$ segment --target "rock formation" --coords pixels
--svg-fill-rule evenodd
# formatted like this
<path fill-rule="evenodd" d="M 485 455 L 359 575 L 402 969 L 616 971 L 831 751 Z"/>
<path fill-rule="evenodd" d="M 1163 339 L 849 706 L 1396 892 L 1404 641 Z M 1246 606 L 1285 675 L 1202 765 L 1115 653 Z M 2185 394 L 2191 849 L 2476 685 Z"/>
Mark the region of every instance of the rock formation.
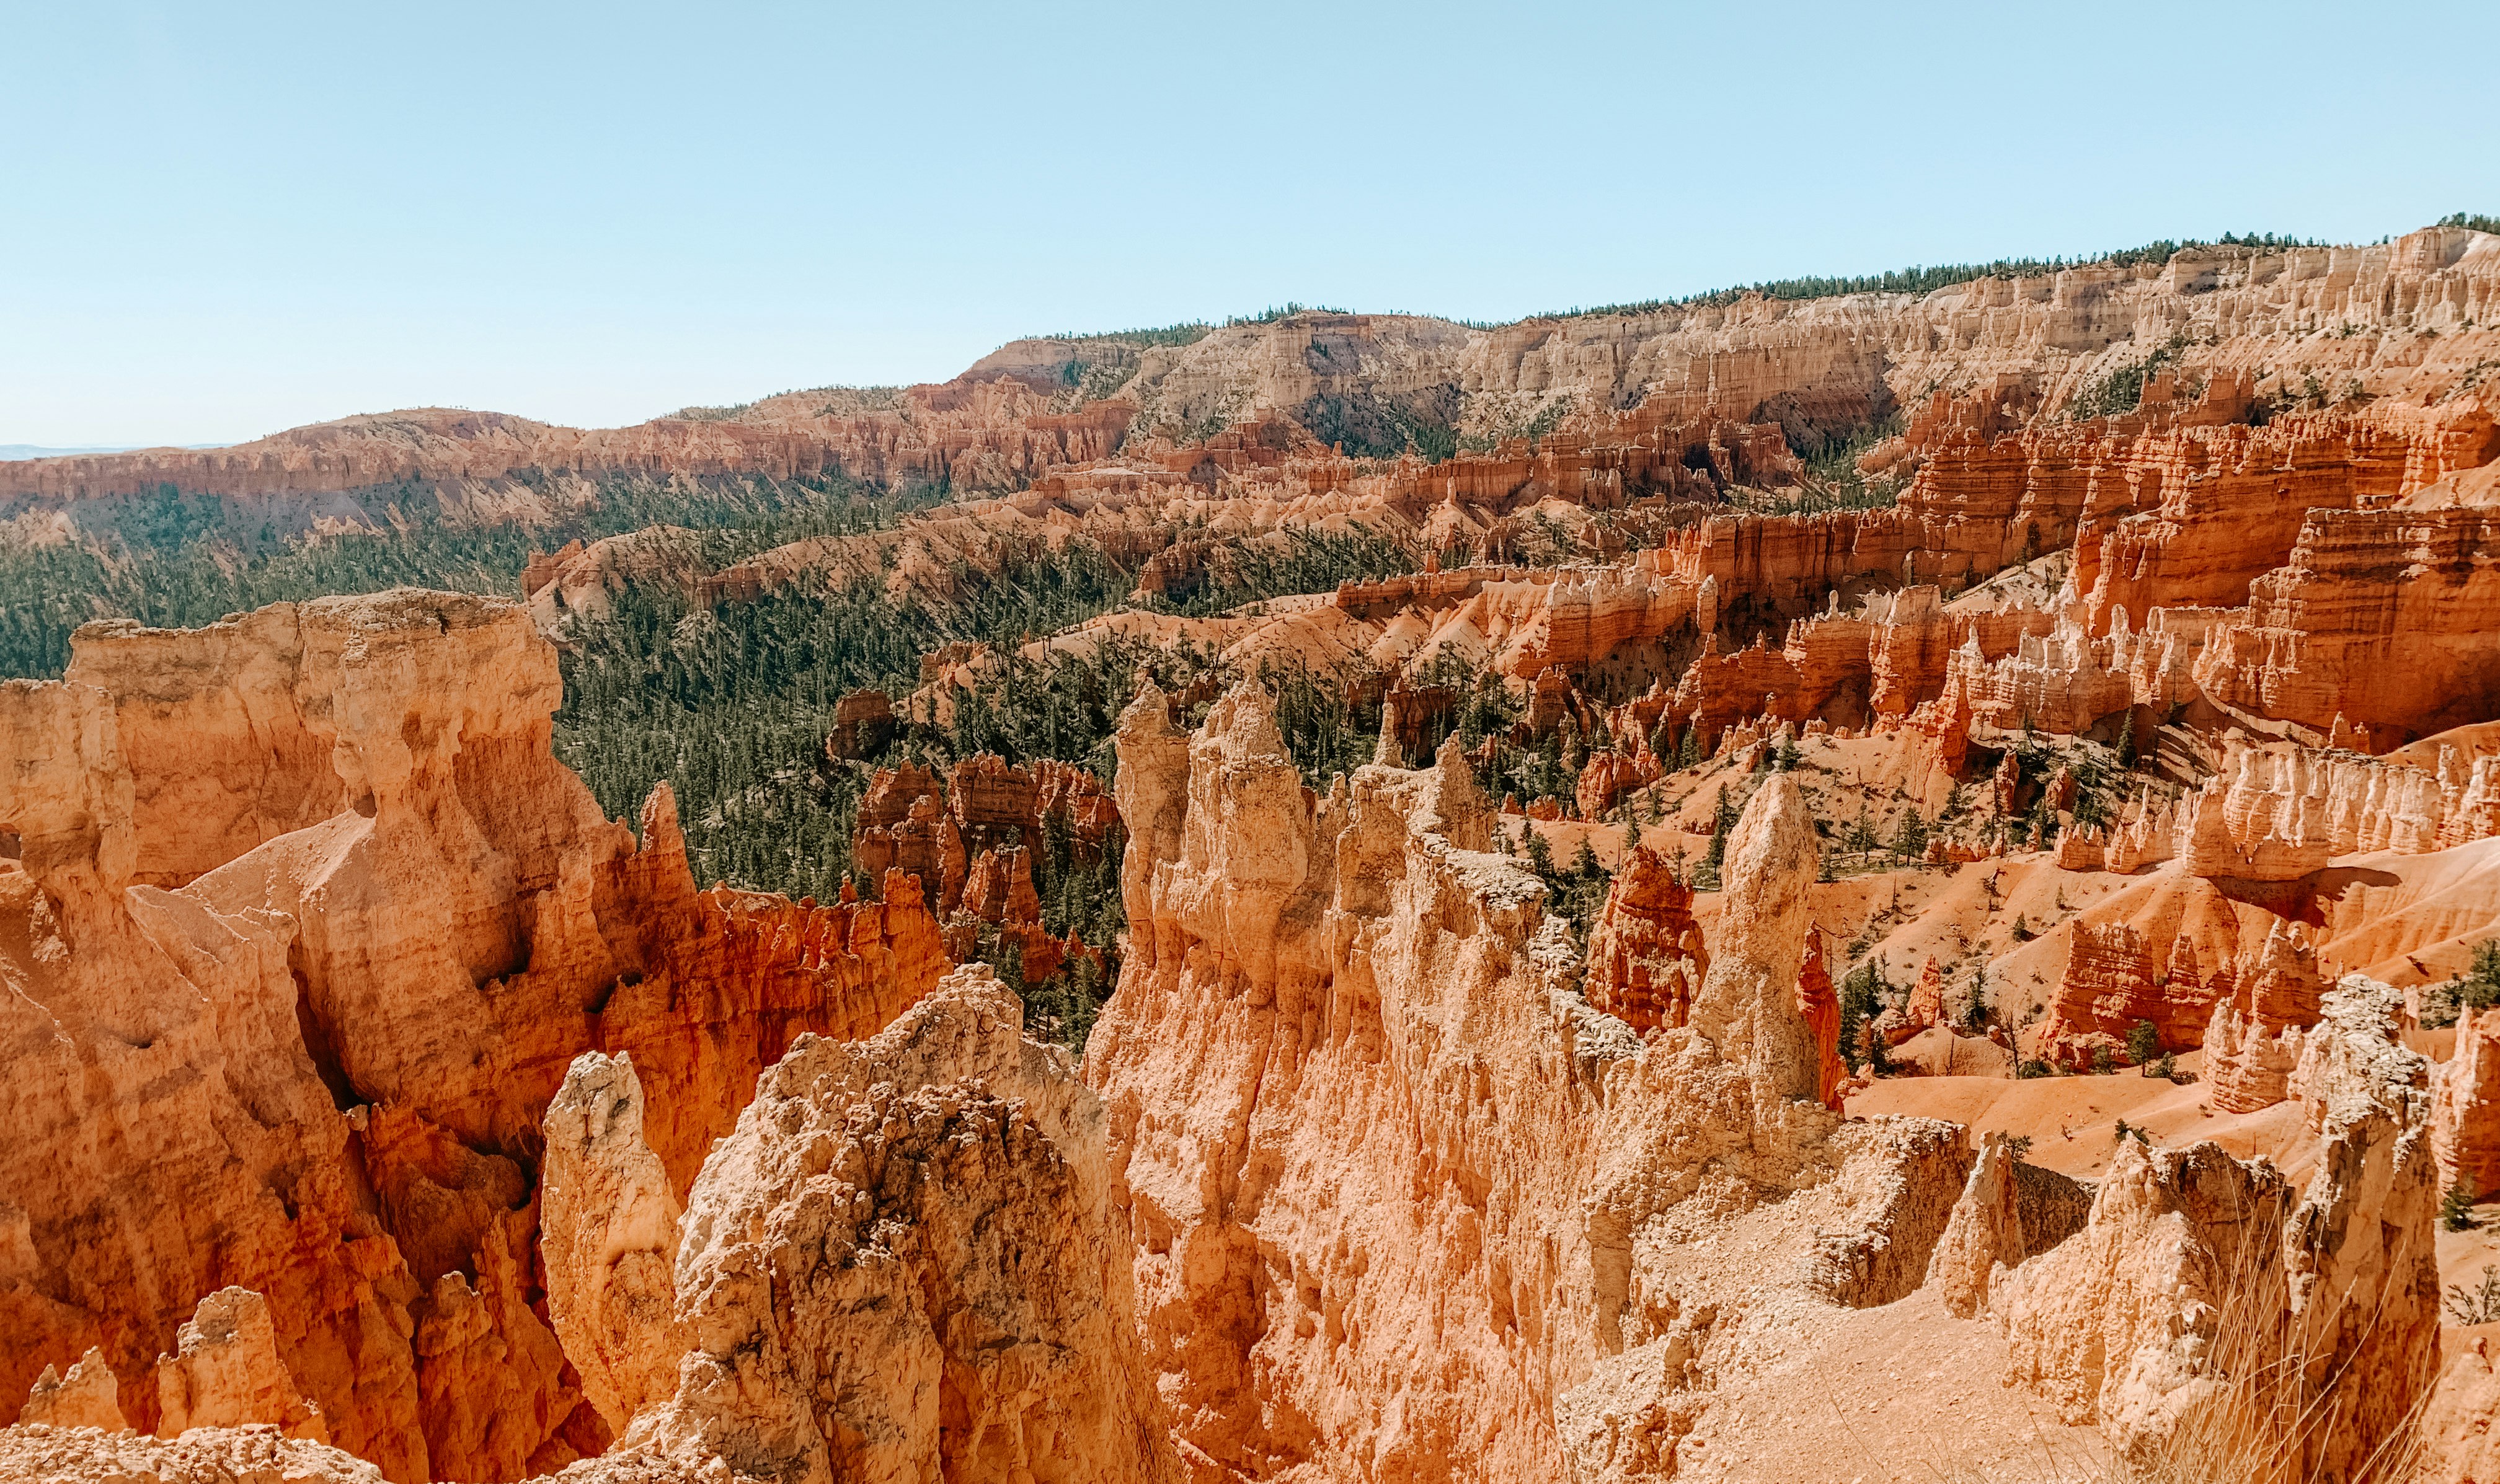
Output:
<path fill-rule="evenodd" d="M 2092 1200 L 2091 1190 L 2070 1179 L 2022 1162 L 2012 1143 L 2000 1135 L 1987 1138 L 1930 1260 L 1925 1282 L 1937 1289 L 1948 1311 L 1966 1319 L 1987 1311 L 1991 1286 L 2028 1259 L 2051 1250 L 2086 1227 Z"/>
<path fill-rule="evenodd" d="M 100 1349 L 91 1347 L 64 1375 L 49 1364 L 35 1382 L 18 1419 L 25 1424 L 42 1424 L 56 1428 L 93 1428 L 114 1434 L 130 1430 L 118 1403 L 116 1380 Z"/>
<path fill-rule="evenodd" d="M 1849 1304 L 1879 1304 L 1917 1288 L 1967 1166 L 1943 1124 L 1842 1125 L 1818 1100 L 1823 1060 L 1798 999 L 1804 957 L 1803 889 L 1816 874 L 1811 825 L 1796 791 L 1776 778 L 1758 792 L 1729 844 L 1729 903 L 1685 1028 L 1660 1023 L 1646 1042 L 1574 991 L 1581 957 L 1541 911 L 1542 888 L 1509 858 L 1488 852 L 1490 810 L 1453 746 L 1421 771 L 1365 767 L 1325 798 L 1304 791 L 1255 688 L 1223 697 L 1195 737 L 1178 734 L 1151 690 L 1122 716 L 1119 791 L 1133 838 L 1126 879 L 1133 945 L 1085 1064 L 1110 1115 L 1114 1197 L 1135 1236 L 1138 1323 L 1185 1455 L 1210 1468 L 1312 1467 L 1372 1474 L 1464 1468 L 1484 1478 L 1549 1478 L 1558 1449 L 1580 1478 L 1671 1473 L 1680 1439 L 1707 1421 L 1706 1350 L 1732 1345 L 1774 1292 Z M 1747 1222 L 1783 1256 L 1750 1272 L 1694 1270 L 1685 1249 L 1705 1209 Z M 1395 1425 L 1359 1400 L 1388 1389 L 1404 1398 Z"/>
<path fill-rule="evenodd" d="M 1728 841 L 1719 928 L 1722 943 L 1695 996 L 1690 1024 L 1730 1062 L 1747 1067 L 1758 1099 L 1817 1101 L 1822 1057 L 1797 1004 L 1795 989 L 1804 961 L 1808 923 L 1805 886 L 1814 879 L 1817 853 L 1811 814 L 1791 775 L 1775 774 L 1750 801 Z"/>
<path fill-rule="evenodd" d="M 118 1376 L 142 1378 L 202 1299 L 230 1284 L 264 1296 L 279 1357 L 339 1444 L 399 1480 L 514 1478 L 599 1449 L 608 1434 L 531 1301 L 539 1119 L 576 1052 L 629 1052 L 657 1114 L 644 1131 L 674 1187 L 689 1183 L 712 1138 L 730 1129 L 757 1073 L 800 1031 L 872 1033 L 926 990 L 944 964 L 935 922 L 901 891 L 882 904 L 807 907 L 738 892 L 696 892 L 665 789 L 644 808 L 641 847 L 548 753 L 548 716 L 559 697 L 553 657 L 517 608 L 490 600 L 405 592 L 275 608 L 188 635 L 103 625 L 83 632 L 66 682 L 0 687 L 0 751 L 20 763 L 0 778 L 0 818 L 18 854 L 0 862 L 0 975 L 13 990 L 0 1182 L 10 1203 L 0 1270 L 0 1387 L 21 1397 L 43 1369 L 100 1346 Z M 157 1387 L 122 1385 L 119 1406 L 142 1431 L 161 1425 Z"/>
<path fill-rule="evenodd" d="M 2460 1185 L 2477 1200 L 2500 1187 L 2500 1009 L 2464 1012 L 2458 1017 L 2453 1053 L 2434 1075 L 2432 1128 L 2443 1191 Z"/>
<path fill-rule="evenodd" d="M 723 1462 L 738 1475 L 824 1484 L 841 1478 L 941 1477 L 995 1484 L 1035 1477 L 1152 1483 L 1180 1477 L 1131 1319 L 1129 1253 L 1111 1210 L 1102 1110 L 1062 1051 L 1023 1039 L 1021 1004 L 981 965 L 958 971 L 880 1034 L 856 1042 L 803 1036 L 759 1083 L 755 1098 L 706 1163 L 675 1233 L 677 1324 L 656 1314 L 621 1332 L 635 1371 L 671 1374 L 674 1392 L 646 1398 L 619 1446 L 698 1475 Z M 549 1241 L 591 1252 L 608 1214 L 585 1206 L 560 1231 L 550 1204 Z M 634 1161 L 629 1129 L 618 1129 L 619 1153 Z"/>
<path fill-rule="evenodd" d="M 678 1360 L 691 1345 L 674 1316 L 674 1270 L 682 1206 L 664 1168 L 643 1138 L 644 1095 L 629 1054 L 611 1058 L 594 1051 L 576 1058 L 545 1115 L 545 1162 L 541 1175 L 542 1252 L 550 1325 L 581 1379 L 582 1392 L 613 1434 L 620 1434 L 642 1407 L 675 1393 Z"/>
<path fill-rule="evenodd" d="M 2280 1417 L 2301 1418 L 2286 1437 L 2313 1478 L 2355 1479 L 2379 1444 L 2405 1424 L 2438 1370 L 2437 1277 L 2426 1236 L 2437 1197 L 2422 1060 L 2395 1043 L 2401 995 L 2355 975 L 2327 997 L 2319 1032 L 2306 1042 L 2291 1086 L 2326 1154 L 2298 1198 L 2270 1167 L 2234 1160 L 2212 1142 L 2173 1150 L 2123 1139 L 2079 1236 L 1990 1282 L 1989 1302 L 2007 1326 L 2016 1379 L 2053 1399 L 2071 1420 L 2097 1420 L 2131 1461 L 2223 1456 L 2286 1433 Z"/>
<path fill-rule="evenodd" d="M 2203 1044 L 2216 1105 L 2231 1111 L 2253 1111 L 2289 1097 L 2291 1076 L 2301 1061 L 2305 1029 L 2318 1022 L 2326 987 L 2305 932 L 2297 923 L 2270 924 L 2265 940 L 2231 967 L 2226 988 L 2218 996 Z"/>
<path fill-rule="evenodd" d="M 2500 641 L 2492 567 L 2500 434 L 2480 378 L 2500 355 L 2500 237 L 2438 227 L 2370 248 L 2220 247 L 1906 295 L 1737 296 L 1495 327 L 1326 311 L 1173 336 L 1016 342 L 944 385 L 785 396 L 595 433 L 443 410 L 357 418 L 242 445 L 9 465 L 0 511 L 69 539 L 170 485 L 279 531 L 379 524 L 427 496 L 450 524 L 556 521 L 640 481 L 767 493 L 825 476 L 966 497 L 714 566 L 716 544 L 670 527 L 570 543 L 521 572 L 522 604 L 407 591 L 277 606 L 186 634 L 89 625 L 61 682 L 0 689 L 0 1399 L 26 1398 L 0 1449 L 11 1477 L 685 1480 L 1646 1479 L 1799 1475 L 1794 1403 L 1865 1368 L 1984 1386 L 1924 1415 L 1982 1438 L 2092 1428 L 2131 1467 L 2275 1446 L 2302 1478 L 2358 1480 L 2438 1371 L 2438 1193 L 2500 1189 L 2500 1011 L 2465 1015 L 2435 1072 L 2398 992 L 2341 967 L 2433 984 L 2500 929 Z M 639 584 L 700 608 L 861 582 L 944 608 L 1057 555 L 1104 562 L 1138 601 L 1054 636 L 965 638 L 832 709 L 821 763 L 871 777 L 838 903 L 696 887 L 668 788 L 618 823 L 549 753 L 559 639 Z M 1059 759 L 894 763 L 950 729 L 967 695 L 1090 645 L 1189 643 L 1225 677 L 1294 664 L 1382 709 L 1375 763 L 1311 788 L 1258 681 L 1140 692 L 1119 716 L 1111 783 Z M 1477 769 L 1530 799 L 1506 824 L 1613 858 L 1628 823 L 1710 834 L 1709 802 L 1760 771 L 1708 895 L 1630 846 L 1583 950 L 1496 825 Z M 1044 933 L 1044 899 L 1118 860 L 1122 976 L 1081 1061 L 1028 1038 L 1019 997 L 967 958 L 1011 940 L 1030 978 L 1115 947 Z M 2029 1139 L 1898 1110 L 2015 1127 L 2112 1085 L 1995 1081 L 2036 1056 L 2076 1073 L 2133 1061 L 2148 1024 L 2158 1054 L 2204 1049 L 2199 1084 L 2128 1083 L 2125 1116 L 2281 1148 L 2283 1168 L 2132 1127 L 2028 1161 Z M 1309 534 L 1398 544 L 1424 570 L 1201 612 Z M 1924 967 L 1871 1032 L 1934 1079 L 1850 1080 L 1835 978 L 1876 958 Z M 2428 1406 L 2452 1477 L 2475 1476 L 2492 1367 L 2463 1348 Z M 1903 412 L 1858 465 L 1877 507 L 1796 514 L 1800 459 Z M 1953 1036 L 1961 987 L 1987 986 L 1988 1038 Z M 1908 841 L 1925 850 L 1885 862 L 1848 821 Z"/>
<path fill-rule="evenodd" d="M 1593 1006 L 1640 1031 L 1687 1025 L 1694 994 L 1707 972 L 1708 956 L 1691 913 L 1693 894 L 1648 847 L 1634 847 L 1617 872 L 1606 904 L 1591 936 L 1587 994 Z"/>
<path fill-rule="evenodd" d="M 328 1441 L 328 1430 L 280 1358 L 266 1300 L 247 1290 L 230 1287 L 203 1298 L 192 1320 L 180 1327 L 177 1352 L 159 1358 L 155 1370 L 159 1436 L 175 1436 L 193 1428 L 223 1428 L 268 1423 L 289 1436 Z"/>
<path fill-rule="evenodd" d="M 0 1431 L 0 1476 L 32 1484 L 80 1484 L 106 1479 L 117 1484 L 384 1484 L 385 1475 L 373 1465 L 333 1446 L 284 1436 L 273 1428 L 203 1429 L 172 1440 L 54 1426 L 24 1426 Z M 620 1476 L 611 1484 L 630 1484 Z"/>

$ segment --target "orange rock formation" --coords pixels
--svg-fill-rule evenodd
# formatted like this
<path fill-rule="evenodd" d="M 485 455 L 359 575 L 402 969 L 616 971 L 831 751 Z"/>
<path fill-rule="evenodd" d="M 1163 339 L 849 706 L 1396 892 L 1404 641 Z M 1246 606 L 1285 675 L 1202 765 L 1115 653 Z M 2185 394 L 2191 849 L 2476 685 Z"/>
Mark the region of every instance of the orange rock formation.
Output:
<path fill-rule="evenodd" d="M 658 1112 L 645 1131 L 674 1188 L 686 1185 L 765 1068 L 799 1032 L 872 1033 L 925 991 L 944 966 L 935 922 L 902 890 L 885 904 L 820 907 L 693 886 L 665 789 L 644 808 L 641 847 L 546 750 L 558 688 L 553 657 L 519 609 L 493 601 L 407 592 L 279 607 L 189 635 L 99 625 L 82 633 L 69 680 L 0 687 L 0 739 L 20 765 L 0 778 L 0 818 L 20 855 L 0 862 L 0 971 L 16 1006 L 0 1171 L 18 1236 L 0 1302 L 0 1388 L 21 1398 L 41 1370 L 99 1346 L 116 1375 L 143 1378 L 203 1299 L 229 1285 L 262 1296 L 280 1359 L 337 1443 L 400 1480 L 513 1478 L 599 1449 L 609 1435 L 532 1298 L 540 1116 L 578 1050 L 629 1051 Z M 146 1384 L 119 1387 L 119 1408 L 144 1432 L 162 1425 L 168 1403 Z"/>

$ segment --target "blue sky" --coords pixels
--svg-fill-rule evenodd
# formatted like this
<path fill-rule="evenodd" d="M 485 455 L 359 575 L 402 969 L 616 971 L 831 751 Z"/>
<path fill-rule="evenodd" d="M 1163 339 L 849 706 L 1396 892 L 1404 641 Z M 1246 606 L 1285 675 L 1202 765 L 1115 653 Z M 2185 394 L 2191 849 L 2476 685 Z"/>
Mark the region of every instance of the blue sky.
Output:
<path fill-rule="evenodd" d="M 1015 335 L 1214 318 L 1290 300 L 1493 318 L 1793 275 L 2097 249 L 2238 229 L 2367 241 L 2461 210 L 2500 214 L 2500 115 L 2489 79 L 2500 6 L 2426 3 L 2394 14 L 2330 5 L 1111 6 L 31 5 L 1 4 L 0 443 L 73 445 L 231 441 L 350 412 L 445 403 L 598 426 L 804 385 L 940 379 Z"/>

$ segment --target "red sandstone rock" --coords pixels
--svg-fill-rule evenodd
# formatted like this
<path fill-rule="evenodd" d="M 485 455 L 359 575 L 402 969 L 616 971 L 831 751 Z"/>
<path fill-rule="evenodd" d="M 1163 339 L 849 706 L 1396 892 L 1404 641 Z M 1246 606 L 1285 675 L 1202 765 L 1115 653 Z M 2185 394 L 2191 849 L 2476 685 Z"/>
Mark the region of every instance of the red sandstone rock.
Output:
<path fill-rule="evenodd" d="M 2071 953 L 2038 1040 L 2043 1055 L 2065 1066 L 2089 1067 L 2102 1049 L 2119 1065 L 2132 1064 L 2127 1039 L 2139 1022 L 2155 1023 L 2162 1048 L 2182 1049 L 2196 1045 L 2211 1015 L 2212 994 L 2203 984 L 2169 984 L 2156 970 L 2154 949 L 2144 934 L 2127 923 L 2075 923 Z"/>
<path fill-rule="evenodd" d="M 1822 932 L 1810 930 L 1796 989 L 1796 1007 L 1820 1052 L 1816 1098 L 1827 1107 L 1838 1110 L 1843 1106 L 1841 1089 L 1850 1077 L 1850 1070 L 1839 1050 L 1840 1010 L 1837 991 L 1827 970 Z"/>
<path fill-rule="evenodd" d="M 2289 1097 L 2289 1079 L 2303 1052 L 2303 1031 L 2317 1023 L 2326 986 L 2306 932 L 2298 923 L 2278 922 L 2270 926 L 2262 943 L 2242 955 L 2218 981 L 2212 1020 L 2205 1037 L 2207 1073 L 2216 1105 L 2234 1112 L 2253 1111 Z M 2195 960 L 2184 935 L 2176 943 L 2191 968 Z M 2170 982 L 2179 987 L 2183 976 L 2175 958 Z"/>
<path fill-rule="evenodd" d="M 641 849 L 546 750 L 558 689 L 553 657 L 516 608 L 487 600 L 403 592 L 278 607 L 190 635 L 102 625 L 82 634 L 68 682 L 0 688 L 0 751 L 31 763 L 0 780 L 0 814 L 19 837 L 18 859 L 0 862 L 0 946 L 20 1024 L 1 1101 L 0 1186 L 25 1214 L 25 1277 L 0 1295 L 0 1391 L 21 1396 L 40 1370 L 99 1345 L 120 1376 L 141 1376 L 203 1297 L 231 1284 L 265 1296 L 279 1357 L 338 1442 L 398 1478 L 513 1478 L 599 1448 L 606 1436 L 532 1302 L 535 1124 L 576 1052 L 627 1050 L 663 1114 L 646 1132 L 673 1182 L 686 1183 L 765 1066 L 802 1030 L 873 1031 L 922 993 L 944 965 L 934 921 L 894 891 L 886 904 L 806 907 L 748 893 L 696 893 L 666 790 L 645 808 Z M 123 1385 L 119 1404 L 143 1431 L 163 1419 L 154 1388 Z"/>
<path fill-rule="evenodd" d="M 1618 868 L 1604 907 L 1590 937 L 1588 993 L 1591 1004 L 1640 1031 L 1686 1025 L 1694 994 L 1707 971 L 1708 956 L 1691 914 L 1692 893 L 1653 850 L 1636 845 Z"/>

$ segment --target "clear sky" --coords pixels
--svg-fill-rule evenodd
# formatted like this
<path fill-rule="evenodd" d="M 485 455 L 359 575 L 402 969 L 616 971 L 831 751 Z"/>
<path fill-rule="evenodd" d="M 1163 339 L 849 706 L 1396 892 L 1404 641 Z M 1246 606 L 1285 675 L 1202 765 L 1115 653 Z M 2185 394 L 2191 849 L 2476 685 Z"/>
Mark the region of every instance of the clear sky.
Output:
<path fill-rule="evenodd" d="M 805 385 L 941 379 L 1011 337 L 1214 318 L 1289 301 L 1494 319 L 1785 276 L 2101 249 L 2234 229 L 2368 242 L 2459 210 L 2500 214 L 2500 4 L 2028 5 L 791 5 L 5 3 L 0 27 L 0 443 L 77 445 L 231 441 L 350 412 L 441 403 L 599 426 Z"/>

